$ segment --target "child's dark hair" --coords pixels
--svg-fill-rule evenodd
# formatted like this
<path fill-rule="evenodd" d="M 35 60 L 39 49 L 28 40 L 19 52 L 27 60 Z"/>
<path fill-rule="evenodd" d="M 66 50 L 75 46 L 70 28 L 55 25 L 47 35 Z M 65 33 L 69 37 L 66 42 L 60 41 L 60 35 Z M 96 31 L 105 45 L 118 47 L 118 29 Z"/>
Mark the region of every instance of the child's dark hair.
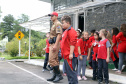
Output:
<path fill-rule="evenodd" d="M 126 24 L 122 24 L 121 27 L 121 33 L 122 31 L 125 38 L 126 36 Z"/>
<path fill-rule="evenodd" d="M 62 17 L 61 20 L 62 21 L 69 22 L 70 25 L 71 23 L 71 17 L 67 15 L 66 15 Z"/>
<path fill-rule="evenodd" d="M 78 38 L 81 38 L 81 35 L 82 33 L 80 29 L 75 30 L 78 31 L 80 35 L 79 34 Z"/>
<path fill-rule="evenodd" d="M 112 35 L 117 35 L 119 33 L 119 29 L 116 27 L 114 27 L 113 29 L 112 27 L 113 33 Z"/>
<path fill-rule="evenodd" d="M 90 32 L 94 34 L 96 30 L 94 29 L 90 31 Z"/>
<path fill-rule="evenodd" d="M 97 31 L 93 33 L 96 34 L 98 37 L 99 42 L 101 39 L 99 36 L 99 32 Z"/>

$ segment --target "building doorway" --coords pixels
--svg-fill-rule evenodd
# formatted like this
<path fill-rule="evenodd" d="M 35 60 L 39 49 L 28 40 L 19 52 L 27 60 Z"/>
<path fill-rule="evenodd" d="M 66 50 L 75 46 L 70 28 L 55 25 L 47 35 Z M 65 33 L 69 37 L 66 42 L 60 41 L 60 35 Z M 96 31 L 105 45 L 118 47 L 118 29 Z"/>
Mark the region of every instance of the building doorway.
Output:
<path fill-rule="evenodd" d="M 80 13 L 82 14 L 79 14 L 78 19 L 79 17 L 78 22 L 78 27 L 83 33 L 84 29 L 84 13 Z"/>

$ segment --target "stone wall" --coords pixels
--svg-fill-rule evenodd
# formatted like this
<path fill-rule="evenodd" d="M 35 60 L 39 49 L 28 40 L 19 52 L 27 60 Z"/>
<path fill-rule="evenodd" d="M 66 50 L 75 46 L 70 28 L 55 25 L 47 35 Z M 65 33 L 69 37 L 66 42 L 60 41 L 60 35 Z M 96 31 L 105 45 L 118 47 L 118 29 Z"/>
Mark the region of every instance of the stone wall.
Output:
<path fill-rule="evenodd" d="M 93 9 L 89 9 L 87 10 L 86 19 L 86 30 L 89 31 L 92 29 L 100 30 L 100 29 L 104 28 L 110 31 L 112 29 L 110 28 L 116 27 L 120 28 L 120 25 L 124 23 L 126 23 L 126 3 L 116 2 L 117 3 L 113 3 L 105 6 L 101 6 Z"/>

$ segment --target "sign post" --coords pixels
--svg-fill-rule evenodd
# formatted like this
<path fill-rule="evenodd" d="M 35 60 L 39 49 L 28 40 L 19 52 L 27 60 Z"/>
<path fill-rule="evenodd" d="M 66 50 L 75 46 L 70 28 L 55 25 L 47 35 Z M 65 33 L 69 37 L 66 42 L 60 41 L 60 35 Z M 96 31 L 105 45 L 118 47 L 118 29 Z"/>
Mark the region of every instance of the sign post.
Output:
<path fill-rule="evenodd" d="M 20 55 L 20 39 L 19 41 L 19 57 Z"/>
<path fill-rule="evenodd" d="M 19 57 L 20 55 L 20 41 L 24 36 L 24 34 L 19 30 L 15 35 L 15 36 L 19 41 Z"/>

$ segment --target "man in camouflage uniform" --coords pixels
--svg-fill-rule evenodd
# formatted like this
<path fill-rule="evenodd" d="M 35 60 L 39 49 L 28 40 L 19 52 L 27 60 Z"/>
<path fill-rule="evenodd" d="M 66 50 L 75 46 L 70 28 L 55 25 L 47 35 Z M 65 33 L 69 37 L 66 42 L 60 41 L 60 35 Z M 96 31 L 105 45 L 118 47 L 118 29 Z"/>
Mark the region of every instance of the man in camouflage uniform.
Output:
<path fill-rule="evenodd" d="M 49 44 L 50 42 L 49 55 L 49 63 L 51 66 L 52 68 L 53 66 L 53 71 L 54 73 L 52 78 L 51 79 L 47 79 L 47 81 L 50 81 L 57 82 L 63 79 L 62 75 L 60 74 L 59 65 L 58 54 L 60 47 L 60 42 L 62 35 L 62 30 L 61 23 L 57 20 L 58 16 L 58 13 L 54 12 L 51 14 L 48 15 L 51 16 L 51 21 L 52 19 L 53 24 L 50 31 L 50 37 Z"/>

